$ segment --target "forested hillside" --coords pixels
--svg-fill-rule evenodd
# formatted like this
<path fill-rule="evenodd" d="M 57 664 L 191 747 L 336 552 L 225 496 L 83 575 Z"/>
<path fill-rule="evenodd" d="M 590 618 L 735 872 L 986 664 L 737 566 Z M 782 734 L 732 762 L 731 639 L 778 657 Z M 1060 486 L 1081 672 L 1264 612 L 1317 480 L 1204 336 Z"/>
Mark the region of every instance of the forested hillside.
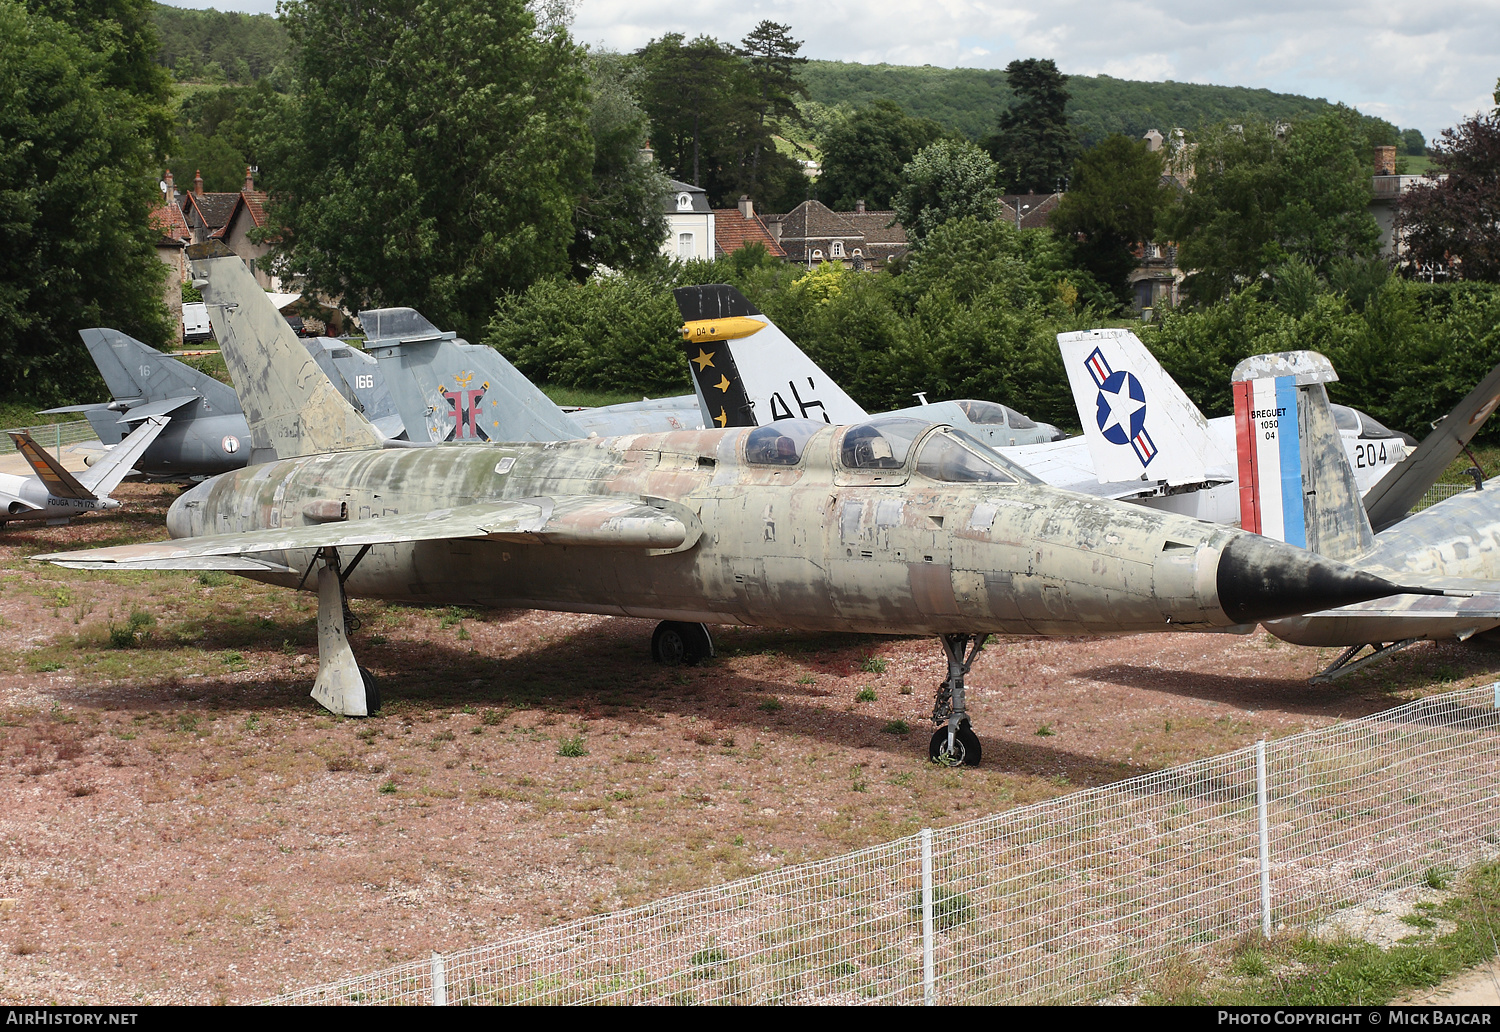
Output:
<path fill-rule="evenodd" d="M 156 4 L 151 16 L 160 40 L 157 63 L 172 70 L 178 79 L 249 84 L 271 75 L 289 56 L 289 43 L 285 27 L 274 16 L 177 8 Z"/>
<path fill-rule="evenodd" d="M 1148 82 L 1070 75 L 1067 84 L 1072 96 L 1066 111 L 1086 147 L 1116 131 L 1135 138 L 1153 127 L 1165 133 L 1175 126 L 1191 131 L 1204 124 L 1251 114 L 1274 120 L 1322 113 L 1334 107 L 1328 101 L 1258 89 L 1165 82 Z M 911 115 L 929 118 L 977 140 L 994 132 L 997 114 L 1011 103 L 1012 95 L 1002 70 L 868 65 L 812 60 L 803 69 L 810 100 L 832 106 L 844 101 L 859 109 L 881 98 L 893 100 Z"/>

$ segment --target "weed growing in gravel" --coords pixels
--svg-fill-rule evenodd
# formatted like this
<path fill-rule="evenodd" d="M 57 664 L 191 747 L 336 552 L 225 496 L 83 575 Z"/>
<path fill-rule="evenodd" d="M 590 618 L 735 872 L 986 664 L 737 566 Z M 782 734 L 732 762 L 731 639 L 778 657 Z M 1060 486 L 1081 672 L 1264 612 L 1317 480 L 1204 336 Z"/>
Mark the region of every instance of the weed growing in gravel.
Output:
<path fill-rule="evenodd" d="M 866 658 L 862 665 L 862 671 L 867 673 L 882 674 L 887 670 L 887 661 L 881 657 L 871 655 Z"/>
<path fill-rule="evenodd" d="M 877 697 L 872 687 L 868 686 L 863 686 L 854 698 L 857 703 L 867 703 L 877 701 Z"/>
<path fill-rule="evenodd" d="M 907 735 L 910 731 L 910 726 L 903 720 L 898 719 L 888 722 L 882 729 L 882 733 L 894 735 Z"/>
<path fill-rule="evenodd" d="M 588 755 L 588 751 L 584 743 L 584 737 L 581 734 L 561 739 L 559 743 L 558 755 L 567 758 L 576 758 Z"/>
<path fill-rule="evenodd" d="M 759 704 L 758 709 L 765 712 L 770 713 L 780 711 L 783 707 L 781 702 L 775 698 L 770 698 Z"/>

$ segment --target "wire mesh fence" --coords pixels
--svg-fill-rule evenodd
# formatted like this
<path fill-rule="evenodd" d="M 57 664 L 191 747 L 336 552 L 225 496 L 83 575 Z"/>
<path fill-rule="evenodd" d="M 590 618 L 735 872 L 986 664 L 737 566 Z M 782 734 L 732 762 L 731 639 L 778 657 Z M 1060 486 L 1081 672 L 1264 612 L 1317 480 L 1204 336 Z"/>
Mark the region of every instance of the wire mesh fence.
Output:
<path fill-rule="evenodd" d="M 1475 490 L 1472 484 L 1437 483 L 1432 485 L 1422 497 L 1412 508 L 1412 512 L 1421 511 L 1439 502 L 1459 494 Z"/>
<path fill-rule="evenodd" d="M 60 450 L 64 446 L 99 439 L 87 420 L 80 420 L 26 427 L 11 428 L 0 433 L 0 453 L 10 453 L 15 451 L 15 445 L 9 434 L 13 432 L 26 432 L 39 444 L 44 448 Z"/>
<path fill-rule="evenodd" d="M 294 993 L 265 1002 L 278 1004 L 883 1003 L 1067 1002 L 1105 998 L 1125 992 L 1186 953 L 1235 937 L 1306 927 L 1343 908 L 1500 855 L 1499 684 L 1434 696 L 1374 715 L 817 862 L 805 864 Z"/>

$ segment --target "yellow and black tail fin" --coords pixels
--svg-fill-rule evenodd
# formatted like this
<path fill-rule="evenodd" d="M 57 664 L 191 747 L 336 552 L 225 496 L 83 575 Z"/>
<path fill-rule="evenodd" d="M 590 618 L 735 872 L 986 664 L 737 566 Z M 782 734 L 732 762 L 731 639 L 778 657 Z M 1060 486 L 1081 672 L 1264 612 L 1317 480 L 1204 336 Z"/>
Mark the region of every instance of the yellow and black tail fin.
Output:
<path fill-rule="evenodd" d="M 761 315 L 737 290 L 723 285 L 679 287 L 673 291 L 685 323 L 682 328 L 684 350 L 707 426 L 726 427 L 757 426 L 758 422 L 731 349 L 725 346 L 729 340 L 749 335 L 765 328 L 765 323 L 751 317 Z"/>
<path fill-rule="evenodd" d="M 868 416 L 816 363 L 733 286 L 718 284 L 678 288 L 673 292 L 684 322 L 682 329 L 685 354 L 691 365 L 696 390 L 707 426 L 755 426 L 786 418 L 805 418 L 834 423 L 860 422 Z"/>

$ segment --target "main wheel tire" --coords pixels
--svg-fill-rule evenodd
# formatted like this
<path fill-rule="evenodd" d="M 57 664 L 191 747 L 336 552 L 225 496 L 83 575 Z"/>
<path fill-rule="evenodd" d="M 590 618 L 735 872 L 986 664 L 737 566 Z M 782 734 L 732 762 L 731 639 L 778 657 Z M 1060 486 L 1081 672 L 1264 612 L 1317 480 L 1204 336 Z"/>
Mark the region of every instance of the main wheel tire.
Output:
<path fill-rule="evenodd" d="M 948 745 L 948 728 L 944 726 L 935 731 L 930 741 L 929 756 L 932 762 L 947 766 L 979 766 L 981 759 L 981 748 L 979 739 L 966 722 L 957 730 L 951 754 Z"/>
<path fill-rule="evenodd" d="M 357 669 L 364 683 L 366 698 L 366 714 L 374 714 L 380 709 L 381 703 L 378 681 L 369 669 L 361 665 Z"/>
<path fill-rule="evenodd" d="M 664 621 L 657 626 L 653 634 L 651 652 L 653 660 L 664 665 L 695 665 L 715 655 L 712 639 L 706 626 L 700 623 L 690 623 L 674 621 Z"/>

